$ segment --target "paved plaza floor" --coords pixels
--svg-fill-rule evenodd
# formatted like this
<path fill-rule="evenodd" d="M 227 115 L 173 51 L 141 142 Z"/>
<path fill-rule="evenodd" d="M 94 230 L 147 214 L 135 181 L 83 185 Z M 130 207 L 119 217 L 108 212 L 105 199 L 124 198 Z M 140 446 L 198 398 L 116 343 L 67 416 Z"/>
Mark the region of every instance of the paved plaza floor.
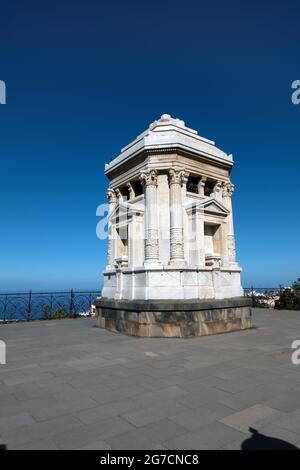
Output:
<path fill-rule="evenodd" d="M 0 339 L 5 341 L 7 346 L 7 365 L 0 365 L 0 442 L 11 449 L 236 449 L 259 446 L 263 442 L 276 443 L 275 438 L 300 448 L 300 365 L 292 365 L 292 340 L 300 339 L 300 312 L 292 312 L 257 309 L 253 312 L 256 329 L 220 335 L 190 339 L 134 338 L 94 328 L 94 318 L 41 321 L 0 326 Z"/>

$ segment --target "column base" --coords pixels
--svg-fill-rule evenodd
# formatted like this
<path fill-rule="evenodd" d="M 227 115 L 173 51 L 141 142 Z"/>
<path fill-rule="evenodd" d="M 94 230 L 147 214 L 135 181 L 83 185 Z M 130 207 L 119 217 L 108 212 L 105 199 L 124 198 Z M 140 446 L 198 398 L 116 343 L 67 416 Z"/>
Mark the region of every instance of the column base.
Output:
<path fill-rule="evenodd" d="M 170 266 L 175 268 L 186 267 L 187 265 L 187 261 L 183 259 L 173 259 L 175 260 L 170 260 L 168 264 Z"/>
<path fill-rule="evenodd" d="M 158 269 L 162 267 L 162 265 L 160 261 L 148 260 L 150 261 L 144 261 L 143 266 L 146 270 L 150 269 Z"/>

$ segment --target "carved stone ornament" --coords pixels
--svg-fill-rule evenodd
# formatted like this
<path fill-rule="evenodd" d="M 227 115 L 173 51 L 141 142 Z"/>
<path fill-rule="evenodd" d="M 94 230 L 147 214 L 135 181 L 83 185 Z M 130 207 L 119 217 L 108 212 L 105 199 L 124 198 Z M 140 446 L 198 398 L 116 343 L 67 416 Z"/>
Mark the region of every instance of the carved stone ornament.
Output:
<path fill-rule="evenodd" d="M 131 183 L 129 181 L 127 184 L 126 182 L 127 189 L 128 187 L 129 195 L 129 199 L 132 199 L 135 195 L 135 193 Z"/>
<path fill-rule="evenodd" d="M 188 176 L 189 174 L 184 170 L 177 170 L 172 168 L 172 169 L 169 170 L 169 183 L 170 185 L 174 184 L 178 184 L 182 185 L 182 184 L 187 182 Z"/>
<path fill-rule="evenodd" d="M 223 182 L 222 185 L 222 193 L 223 197 L 231 197 L 234 190 L 234 185 L 230 182 L 226 182 L 228 183 Z"/>
<path fill-rule="evenodd" d="M 145 246 L 145 259 L 158 259 L 159 257 L 159 249 L 158 234 L 158 230 L 154 229 L 149 229 L 146 231 Z"/>
<path fill-rule="evenodd" d="M 119 201 L 123 201 L 123 197 L 121 192 L 119 188 L 118 187 L 115 191 L 116 195 L 119 200 Z"/>
<path fill-rule="evenodd" d="M 155 170 L 148 170 L 146 171 L 141 173 L 140 178 L 141 182 L 147 186 L 152 185 L 157 186 L 157 171 Z"/>
<path fill-rule="evenodd" d="M 181 259 L 184 257 L 183 238 L 183 229 L 181 228 L 171 228 L 170 233 L 171 255 L 171 259 Z"/>
<path fill-rule="evenodd" d="M 109 188 L 107 191 L 107 196 L 109 203 L 116 203 L 117 199 L 116 193 L 113 189 Z"/>

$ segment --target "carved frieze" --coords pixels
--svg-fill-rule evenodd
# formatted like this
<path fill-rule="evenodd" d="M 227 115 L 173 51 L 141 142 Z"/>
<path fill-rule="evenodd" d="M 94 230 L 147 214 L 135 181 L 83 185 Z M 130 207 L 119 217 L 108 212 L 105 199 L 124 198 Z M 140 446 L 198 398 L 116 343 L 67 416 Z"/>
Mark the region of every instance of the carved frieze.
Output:
<path fill-rule="evenodd" d="M 170 231 L 170 249 L 171 259 L 183 259 L 184 257 L 183 235 L 183 229 L 181 228 L 171 228 Z"/>
<path fill-rule="evenodd" d="M 146 235 L 145 242 L 145 259 L 148 260 L 158 260 L 159 256 L 159 237 L 158 230 L 154 229 L 147 229 L 145 235 Z"/>

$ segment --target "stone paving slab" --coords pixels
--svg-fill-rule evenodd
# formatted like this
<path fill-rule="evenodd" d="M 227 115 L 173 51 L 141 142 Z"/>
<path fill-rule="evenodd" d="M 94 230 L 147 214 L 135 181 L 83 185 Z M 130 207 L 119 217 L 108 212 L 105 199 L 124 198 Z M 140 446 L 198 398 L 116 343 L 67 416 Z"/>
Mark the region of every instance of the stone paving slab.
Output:
<path fill-rule="evenodd" d="M 300 338 L 300 312 L 292 312 L 257 309 L 253 312 L 256 329 L 227 334 L 189 339 L 133 338 L 94 328 L 94 318 L 0 325 L 0 339 L 5 341 L 7 346 L 7 365 L 0 365 L 0 442 L 6 444 L 8 449 L 162 449 L 240 449 L 243 442 L 249 438 L 251 427 L 267 437 L 281 439 L 300 448 L 300 367 L 291 363 L 292 341 Z"/>
<path fill-rule="evenodd" d="M 276 415 L 281 413 L 277 410 L 261 404 L 258 404 L 251 407 L 235 413 L 221 419 L 220 422 L 221 422 L 238 430 L 247 433 L 249 427 L 253 427 L 257 429 L 263 425 L 271 417 L 276 419 Z"/>

